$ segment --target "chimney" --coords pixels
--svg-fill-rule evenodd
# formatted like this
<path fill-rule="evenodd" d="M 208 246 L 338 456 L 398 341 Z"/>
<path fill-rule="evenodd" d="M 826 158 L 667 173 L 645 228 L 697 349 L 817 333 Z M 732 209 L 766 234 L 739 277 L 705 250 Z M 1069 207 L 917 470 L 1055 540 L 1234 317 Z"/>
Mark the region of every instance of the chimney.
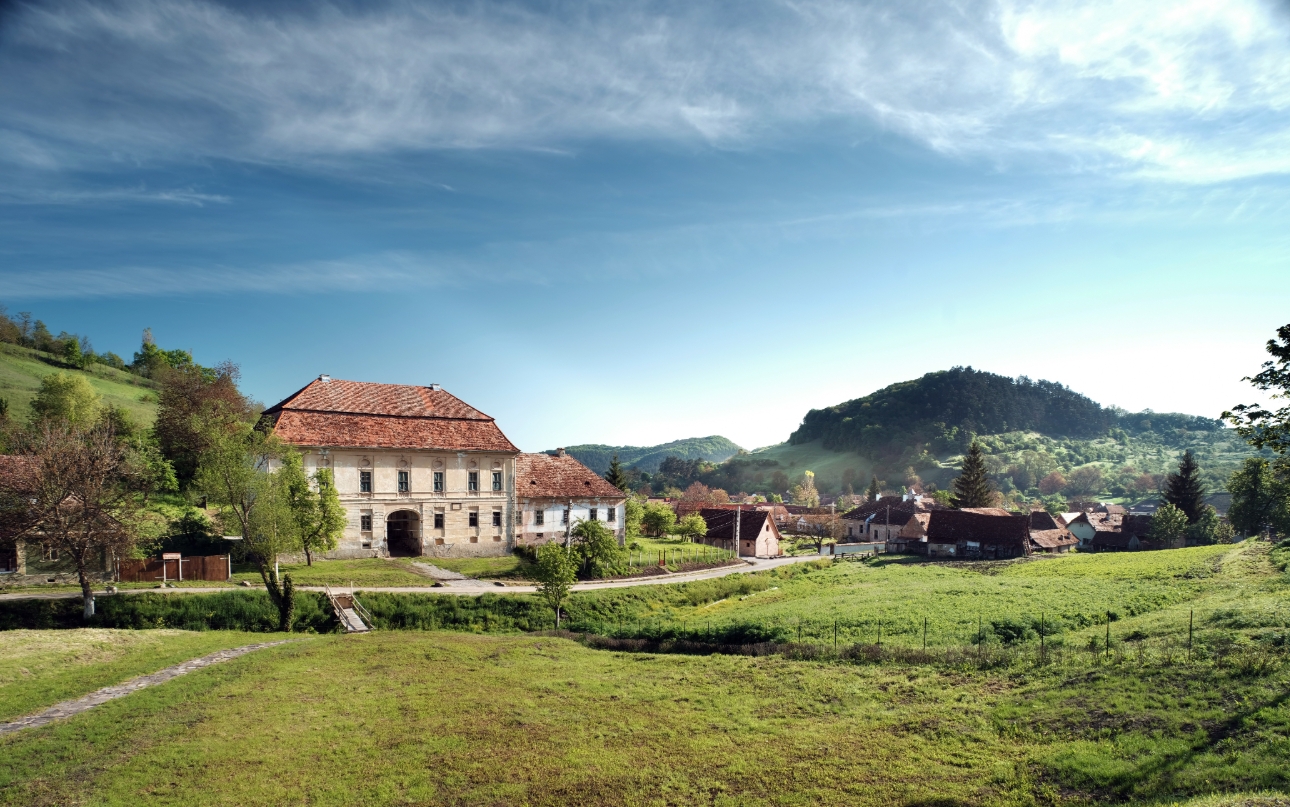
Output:
<path fill-rule="evenodd" d="M 441 385 L 436 383 L 429 384 L 429 389 L 432 391 L 442 391 Z"/>
<path fill-rule="evenodd" d="M 332 380 L 329 374 L 322 374 L 317 378 L 321 382 L 327 383 Z"/>
<path fill-rule="evenodd" d="M 556 449 L 555 456 L 560 457 L 564 457 L 566 454 L 565 448 L 561 447 Z"/>

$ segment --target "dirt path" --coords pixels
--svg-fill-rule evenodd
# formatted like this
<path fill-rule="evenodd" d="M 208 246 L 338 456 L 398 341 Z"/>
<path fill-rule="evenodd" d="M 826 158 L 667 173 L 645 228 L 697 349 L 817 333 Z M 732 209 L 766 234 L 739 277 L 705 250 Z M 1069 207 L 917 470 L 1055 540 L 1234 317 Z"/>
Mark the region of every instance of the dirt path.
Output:
<path fill-rule="evenodd" d="M 141 676 L 116 685 L 106 687 L 83 697 L 59 703 L 40 712 L 6 723 L 0 723 L 0 736 L 27 728 L 39 727 L 54 721 L 81 713 L 109 701 L 129 694 L 140 689 L 159 684 L 181 675 L 261 649 L 283 644 L 293 640 L 283 640 L 272 642 L 254 644 L 224 650 L 178 664 L 148 675 Z"/>
<path fill-rule="evenodd" d="M 800 556 L 769 559 L 748 560 L 736 566 L 726 566 L 688 572 L 576 584 L 571 588 L 574 592 L 622 588 L 646 585 L 666 585 L 722 577 L 727 575 L 763 571 L 789 564 L 819 560 L 819 555 Z M 425 593 L 473 596 L 486 593 L 508 594 L 536 592 L 536 586 L 503 584 L 465 578 L 461 580 L 443 581 L 441 587 L 423 586 L 368 587 L 360 585 L 354 587 L 357 592 Z M 185 594 L 214 593 L 233 590 L 233 587 L 194 587 L 161 589 L 129 589 L 117 591 L 116 596 L 137 593 Z M 27 599 L 56 599 L 80 597 L 79 591 L 58 592 L 16 592 L 0 594 L 0 600 Z M 296 590 L 323 592 L 324 586 L 297 585 Z M 95 596 L 115 596 L 98 592 Z"/>

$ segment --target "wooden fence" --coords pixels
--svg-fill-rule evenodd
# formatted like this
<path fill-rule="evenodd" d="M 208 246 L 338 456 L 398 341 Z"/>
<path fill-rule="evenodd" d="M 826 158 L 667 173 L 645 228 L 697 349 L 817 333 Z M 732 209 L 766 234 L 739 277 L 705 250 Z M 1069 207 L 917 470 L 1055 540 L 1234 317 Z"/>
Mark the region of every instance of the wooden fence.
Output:
<path fill-rule="evenodd" d="M 180 560 L 164 560 L 157 559 L 135 560 L 122 560 L 117 563 L 117 580 L 121 582 L 151 582 L 170 581 L 177 582 L 191 580 L 224 581 L 231 579 L 231 556 L 227 555 L 185 557 Z"/>

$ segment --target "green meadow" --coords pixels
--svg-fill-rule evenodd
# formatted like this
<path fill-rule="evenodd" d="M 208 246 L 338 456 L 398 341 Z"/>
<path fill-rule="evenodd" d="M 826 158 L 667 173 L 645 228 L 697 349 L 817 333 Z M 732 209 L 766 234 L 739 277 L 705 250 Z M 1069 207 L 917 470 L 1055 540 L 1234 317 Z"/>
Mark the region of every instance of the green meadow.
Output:
<path fill-rule="evenodd" d="M 867 562 L 809 563 L 685 584 L 575 594 L 567 610 L 576 633 L 526 633 L 542 623 L 542 606 L 528 595 L 361 594 L 385 629 L 361 637 L 315 633 L 130 695 L 56 724 L 0 737 L 0 804 L 617 805 L 1003 805 L 1181 804 L 1203 807 L 1290 804 L 1290 671 L 1285 650 L 1290 630 L 1288 550 L 1249 542 L 1166 552 L 1084 555 L 992 564 L 935 564 L 888 558 Z M 84 630 L 0 633 L 0 713 L 10 717 L 222 647 L 263 640 L 264 633 Z M 705 636 L 761 635 L 784 644 L 704 645 Z M 931 626 L 928 652 L 921 651 L 924 618 Z M 238 603 L 253 593 L 228 592 Z"/>

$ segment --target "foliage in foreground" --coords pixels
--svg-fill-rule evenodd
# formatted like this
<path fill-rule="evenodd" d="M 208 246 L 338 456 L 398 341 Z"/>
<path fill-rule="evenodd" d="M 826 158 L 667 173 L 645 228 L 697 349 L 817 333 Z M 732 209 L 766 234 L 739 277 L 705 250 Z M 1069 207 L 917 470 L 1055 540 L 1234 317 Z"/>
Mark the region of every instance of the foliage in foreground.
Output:
<path fill-rule="evenodd" d="M 198 631 L 213 630 L 232 630 L 258 633 L 276 631 L 280 629 L 280 613 L 264 591 L 229 591 L 207 595 L 175 595 L 144 593 L 99 598 L 95 615 L 88 619 L 81 618 L 78 602 L 70 599 L 46 600 L 16 600 L 0 602 L 0 630 L 72 628 L 86 627 L 131 629 L 164 628 Z M 336 629 L 335 618 L 322 593 L 300 591 L 296 595 L 292 626 L 293 631 L 324 633 Z"/>

